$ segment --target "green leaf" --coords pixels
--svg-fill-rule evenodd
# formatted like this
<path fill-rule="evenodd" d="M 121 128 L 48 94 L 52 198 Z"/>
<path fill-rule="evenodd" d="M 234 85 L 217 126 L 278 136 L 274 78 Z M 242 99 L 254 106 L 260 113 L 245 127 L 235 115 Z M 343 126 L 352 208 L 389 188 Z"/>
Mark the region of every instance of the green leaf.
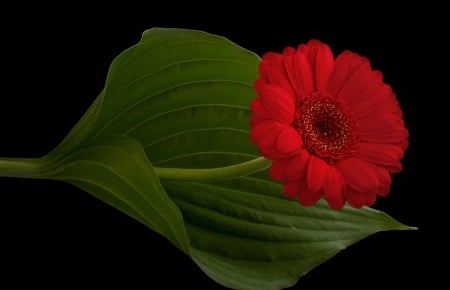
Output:
<path fill-rule="evenodd" d="M 144 147 L 150 146 L 159 140 L 181 132 L 221 127 L 248 130 L 250 113 L 248 107 L 250 100 L 255 97 L 253 83 L 257 76 L 257 66 L 260 60 L 256 55 L 237 46 L 224 38 L 197 31 L 173 29 L 152 29 L 144 33 L 140 43 L 121 54 L 113 63 L 109 72 L 105 89 L 105 97 L 102 110 L 99 114 L 94 132 L 97 137 L 117 133 L 129 135 L 142 143 Z"/>
<path fill-rule="evenodd" d="M 39 177 L 44 178 L 63 180 L 71 183 L 81 188 L 132 217 L 146 225 L 153 230 L 163 235 L 184 252 L 188 252 L 189 245 L 183 224 L 181 213 L 174 203 L 170 200 L 161 185 L 158 177 L 145 155 L 141 145 L 129 137 L 114 135 L 80 147 L 66 155 L 60 160 L 54 161 L 58 166 L 51 165 L 52 170 L 48 170 Z"/>
<path fill-rule="evenodd" d="M 369 208 L 357 209 L 346 207 L 339 211 L 332 210 L 321 201 L 316 206 L 305 208 L 283 196 L 281 185 L 271 180 L 263 166 L 258 173 L 229 180 L 210 182 L 184 182 L 160 180 L 154 167 L 165 168 L 205 169 L 239 164 L 260 157 L 257 148 L 249 139 L 250 101 L 256 97 L 252 84 L 258 75 L 259 56 L 222 37 L 194 30 L 156 28 L 145 31 L 140 42 L 122 53 L 111 64 L 104 89 L 89 110 L 61 144 L 46 157 L 28 162 L 9 160 L 0 163 L 0 174 L 15 176 L 64 180 L 77 186 L 134 218 L 165 237 L 186 254 L 210 277 L 226 287 L 241 289 L 279 289 L 293 285 L 303 275 L 341 250 L 369 235 L 380 231 L 410 229 L 381 212 Z"/>
<path fill-rule="evenodd" d="M 300 277 L 341 250 L 371 234 L 380 231 L 409 228 L 397 222 L 382 212 L 367 208 L 358 210 L 347 206 L 341 211 L 330 210 L 324 201 L 315 206 L 306 208 L 299 206 L 297 202 L 285 199 L 280 195 L 281 189 L 280 185 L 256 177 L 243 177 L 231 181 L 209 184 L 188 183 L 184 184 L 170 182 L 164 184 L 166 191 L 182 212 L 190 242 L 192 257 L 203 270 L 221 284 L 234 289 L 281 289 L 295 284 Z"/>

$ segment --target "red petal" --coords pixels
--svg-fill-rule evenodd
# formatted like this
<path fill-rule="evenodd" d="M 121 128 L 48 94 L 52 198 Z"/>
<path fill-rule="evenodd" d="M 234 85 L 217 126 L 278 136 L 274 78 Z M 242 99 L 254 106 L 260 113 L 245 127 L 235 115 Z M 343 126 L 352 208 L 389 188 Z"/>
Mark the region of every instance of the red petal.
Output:
<path fill-rule="evenodd" d="M 317 203 L 317 202 L 323 195 L 323 191 L 319 190 L 321 191 L 314 192 L 310 190 L 309 189 L 305 181 L 302 180 L 301 183 L 300 191 L 298 196 L 299 200 L 299 203 L 303 205 L 304 206 L 311 206 Z"/>
<path fill-rule="evenodd" d="M 268 121 L 264 121 L 259 123 L 254 127 L 250 133 L 250 139 L 259 146 L 257 147 L 262 155 L 267 158 L 273 160 L 275 159 L 286 158 L 290 156 L 290 154 L 284 154 L 280 153 L 276 146 L 278 138 L 283 131 L 286 126 L 282 125 L 275 121 L 272 120 Z"/>
<path fill-rule="evenodd" d="M 402 148 L 406 149 L 408 141 L 407 140 L 409 133 L 405 126 L 405 125 L 400 112 L 388 112 L 384 109 L 390 105 L 384 103 L 384 108 L 381 108 L 376 112 L 364 116 L 360 113 L 360 126 L 362 141 L 373 143 L 398 144 L 398 145 L 402 144 Z M 388 116 L 385 119 L 384 116 Z"/>
<path fill-rule="evenodd" d="M 399 106 L 397 102 L 394 94 L 389 86 L 384 84 L 380 84 L 378 88 L 377 88 L 372 91 L 361 92 L 361 95 L 364 96 L 358 103 L 353 104 L 352 110 L 355 114 L 355 118 L 358 119 L 366 117 L 376 114 L 380 112 L 397 111 L 399 110 Z"/>
<path fill-rule="evenodd" d="M 282 55 L 278 53 L 272 52 L 267 52 L 262 56 L 262 60 L 267 61 L 274 62 L 278 62 L 276 61 L 282 62 Z"/>
<path fill-rule="evenodd" d="M 286 158 L 287 159 L 278 159 L 273 161 L 269 170 L 269 175 L 270 173 L 271 178 L 277 181 L 280 181 L 284 179 L 284 171 L 290 159 Z"/>
<path fill-rule="evenodd" d="M 278 57 L 263 58 L 262 62 L 260 63 L 259 68 L 260 75 L 266 83 L 274 84 L 283 88 L 291 95 L 294 96 L 295 94 L 294 90 L 291 85 L 284 67 L 282 55 L 278 55 Z"/>
<path fill-rule="evenodd" d="M 376 166 L 354 157 L 349 157 L 344 159 L 339 160 L 335 165 L 335 166 L 343 176 L 345 181 L 348 186 L 357 191 L 362 192 L 374 191 L 379 187 L 381 183 L 379 170 L 387 171 L 385 169 L 381 169 Z"/>
<path fill-rule="evenodd" d="M 358 120 L 359 129 L 363 137 L 364 136 L 374 136 L 378 135 L 379 136 L 388 135 L 395 131 L 400 131 L 401 135 L 405 133 L 404 121 L 397 115 L 394 115 L 390 113 L 380 113 L 372 115 L 370 118 L 362 118 Z M 378 142 L 381 143 L 386 143 L 388 140 L 385 139 L 384 142 Z"/>
<path fill-rule="evenodd" d="M 255 82 L 255 88 L 262 101 L 262 104 L 266 112 L 270 114 L 273 119 L 278 121 L 284 124 L 288 125 L 292 124 L 294 119 L 295 109 L 295 105 L 294 96 L 291 95 L 284 89 L 275 85 L 261 84 L 259 82 Z"/>
<path fill-rule="evenodd" d="M 360 208 L 365 205 L 366 201 L 365 195 L 363 193 L 353 190 L 355 189 L 348 188 L 345 195 L 346 195 L 346 199 L 349 204 L 353 207 L 358 208 Z"/>
<path fill-rule="evenodd" d="M 376 73 L 373 72 L 368 61 L 366 62 L 361 61 L 361 65 L 354 68 L 354 71 L 350 71 L 348 76 L 346 80 L 342 85 L 339 92 L 336 96 L 337 98 L 342 100 L 350 106 L 354 106 L 359 103 L 364 102 L 371 98 L 378 99 L 378 96 L 388 93 L 387 87 L 380 81 L 376 79 Z"/>
<path fill-rule="evenodd" d="M 283 186 L 285 196 L 286 196 L 289 198 L 295 198 L 300 194 L 302 187 L 301 182 L 298 180 L 294 180 L 296 181 L 288 181 L 284 183 L 284 188 Z"/>
<path fill-rule="evenodd" d="M 377 194 L 384 197 L 388 195 L 389 194 L 392 180 L 390 175 L 388 173 L 386 178 L 385 178 L 380 186 L 377 191 Z"/>
<path fill-rule="evenodd" d="M 273 70 L 284 70 L 284 66 L 283 62 L 284 60 L 283 55 L 278 53 L 272 52 L 268 52 L 263 55 L 262 60 L 259 65 L 259 71 L 260 77 L 262 77 L 266 83 L 271 83 L 271 74 Z"/>
<path fill-rule="evenodd" d="M 376 201 L 376 196 L 378 195 L 371 193 L 367 193 L 369 194 L 365 194 L 365 205 L 368 206 L 372 206 Z"/>
<path fill-rule="evenodd" d="M 400 147 L 395 145 L 389 144 L 360 143 L 359 143 L 355 152 L 354 155 L 356 157 L 364 160 L 384 167 L 388 169 L 392 172 L 400 172 L 402 169 L 402 165 L 400 161 L 404 154 L 404 150 Z"/>
<path fill-rule="evenodd" d="M 285 56 L 284 66 L 288 76 L 291 85 L 294 89 L 298 97 L 308 96 L 313 93 L 314 89 L 314 85 L 311 73 L 310 67 L 304 54 L 297 52 L 295 54 L 291 54 L 291 52 L 284 54 Z"/>
<path fill-rule="evenodd" d="M 273 121 L 270 117 L 269 119 L 261 115 L 255 114 L 253 114 L 250 118 L 250 124 L 251 128 L 255 127 L 258 123 L 265 121 Z"/>
<path fill-rule="evenodd" d="M 285 58 L 287 56 L 294 56 L 296 53 L 296 49 L 290 46 L 288 47 L 286 47 L 283 51 L 283 58 Z"/>
<path fill-rule="evenodd" d="M 309 189 L 313 192 L 317 192 L 323 187 L 325 180 L 326 179 L 330 169 L 329 168 L 330 166 L 323 160 L 314 156 L 311 156 L 308 166 L 307 173 L 307 184 Z"/>
<path fill-rule="evenodd" d="M 376 201 L 376 193 L 371 192 L 365 193 L 367 192 L 359 192 L 352 189 L 349 189 L 346 195 L 347 202 L 353 207 L 358 208 L 360 208 L 364 206 L 372 206 Z"/>
<path fill-rule="evenodd" d="M 370 64 L 367 59 L 348 51 L 343 51 L 336 59 L 333 72 L 328 83 L 328 92 L 338 98 L 344 100 L 344 102 L 351 106 L 359 97 L 365 97 L 363 93 L 367 88 L 367 84 L 370 80 Z"/>
<path fill-rule="evenodd" d="M 278 138 L 276 146 L 278 151 L 283 154 L 287 154 L 296 151 L 300 150 L 301 148 L 302 143 L 301 138 L 297 131 L 294 128 L 290 127 L 284 126 L 281 133 Z"/>
<path fill-rule="evenodd" d="M 337 210 L 342 208 L 345 203 L 345 198 L 344 194 L 345 188 L 345 182 L 341 174 L 337 170 L 330 166 L 329 166 L 326 178 L 323 187 L 324 195 L 330 207 Z"/>
<path fill-rule="evenodd" d="M 250 106 L 251 111 L 261 119 L 272 119 L 271 114 L 268 112 L 266 110 L 263 105 L 262 100 L 261 98 L 256 98 L 251 101 Z"/>
<path fill-rule="evenodd" d="M 380 183 L 378 187 L 375 189 L 370 191 L 366 191 L 366 192 L 370 192 L 374 194 L 377 194 L 381 196 L 387 196 L 390 190 L 391 182 L 392 184 L 392 179 L 390 173 L 385 169 L 381 167 L 374 166 L 375 170 L 374 169 L 374 173 L 377 177 Z"/>
<path fill-rule="evenodd" d="M 282 154 L 273 148 L 259 148 L 260 154 L 268 159 L 273 160 L 282 159 L 291 157 L 291 154 Z"/>
<path fill-rule="evenodd" d="M 259 143 L 264 139 L 268 138 L 273 139 L 270 143 L 276 144 L 276 141 L 278 137 L 281 132 L 282 128 L 278 125 L 276 121 L 270 120 L 265 120 L 267 121 L 262 121 L 256 124 L 252 129 L 250 133 L 250 138 L 253 142 L 258 144 Z"/>
<path fill-rule="evenodd" d="M 299 46 L 298 50 L 303 53 L 306 57 L 310 65 L 312 73 L 313 78 L 315 81 L 315 91 L 319 91 L 323 92 L 327 90 L 327 84 L 328 82 L 334 67 L 334 60 L 332 52 L 330 48 L 325 44 L 317 40 L 313 39 L 308 42 L 308 44 Z"/>
<path fill-rule="evenodd" d="M 282 68 L 283 66 L 283 55 L 278 53 L 273 52 L 269 52 L 264 54 L 258 68 L 259 68 L 259 72 L 260 76 L 261 76 L 268 80 L 269 78 L 268 74 L 269 74 L 272 68 Z"/>
<path fill-rule="evenodd" d="M 400 146 L 404 151 L 408 146 L 408 137 L 409 133 L 407 129 L 405 128 L 401 128 L 403 129 L 397 129 L 390 132 L 383 133 L 381 134 L 377 134 L 369 132 L 365 132 L 365 134 L 361 136 L 361 142 L 374 143 L 381 144 L 385 143 L 386 144 L 392 144 Z"/>
<path fill-rule="evenodd" d="M 283 173 L 286 180 L 294 180 L 303 179 L 306 175 L 310 157 L 310 155 L 306 150 L 302 149 L 298 151 L 300 152 L 296 155 L 291 159 L 289 161 L 284 169 L 284 173 Z"/>

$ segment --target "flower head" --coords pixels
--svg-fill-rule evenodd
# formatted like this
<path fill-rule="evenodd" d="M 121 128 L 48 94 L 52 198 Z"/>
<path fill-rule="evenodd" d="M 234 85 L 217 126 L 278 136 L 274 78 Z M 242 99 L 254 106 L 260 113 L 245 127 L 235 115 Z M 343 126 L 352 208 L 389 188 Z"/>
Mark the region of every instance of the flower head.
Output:
<path fill-rule="evenodd" d="M 251 140 L 258 145 L 261 155 L 273 161 L 269 173 L 274 180 L 284 181 L 284 192 L 286 196 L 298 199 L 301 204 L 307 206 L 315 204 L 323 195 L 332 209 L 341 209 L 346 202 L 356 208 L 374 205 L 377 195 L 385 196 L 390 192 L 391 173 L 399 173 L 402 169 L 401 160 L 408 145 L 408 131 L 405 127 L 401 110 L 391 87 L 384 83 L 382 73 L 372 69 L 367 59 L 349 51 L 345 51 L 335 58 L 327 45 L 317 40 L 312 40 L 305 44 L 300 45 L 297 50 L 291 47 L 286 48 L 282 54 L 271 52 L 265 54 L 259 67 L 260 76 L 254 84 L 258 97 L 251 102 Z"/>

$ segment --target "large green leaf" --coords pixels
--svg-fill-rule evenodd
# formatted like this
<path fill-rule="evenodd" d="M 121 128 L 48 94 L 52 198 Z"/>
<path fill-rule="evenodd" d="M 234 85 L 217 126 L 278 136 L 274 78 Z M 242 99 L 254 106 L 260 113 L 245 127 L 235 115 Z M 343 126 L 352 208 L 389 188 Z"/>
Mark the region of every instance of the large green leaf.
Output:
<path fill-rule="evenodd" d="M 163 235 L 183 251 L 188 252 L 188 242 L 180 212 L 164 191 L 153 168 L 146 157 L 141 145 L 133 139 L 119 135 L 115 135 L 80 147 L 66 155 L 60 160 L 54 161 L 58 166 L 52 165 L 53 170 L 46 170 L 44 174 L 40 175 L 41 178 L 57 179 L 69 182 L 83 189 L 141 222 L 153 230 Z"/>
<path fill-rule="evenodd" d="M 383 213 L 369 208 L 357 209 L 346 207 L 339 211 L 332 210 L 323 202 L 307 208 L 283 197 L 281 185 L 268 178 L 267 167 L 262 165 L 259 172 L 231 179 L 212 181 L 189 180 L 184 182 L 168 179 L 160 180 L 158 173 L 175 169 L 203 169 L 235 165 L 260 157 L 256 147 L 248 139 L 250 111 L 249 102 L 256 97 L 252 85 L 258 74 L 259 57 L 224 38 L 199 31 L 157 28 L 145 31 L 140 42 L 125 51 L 114 60 L 110 68 L 105 87 L 90 109 L 63 142 L 45 158 L 32 161 L 26 170 L 4 170 L 0 161 L 0 173 L 4 175 L 59 179 L 72 183 L 136 219 L 162 235 L 192 258 L 205 273 L 224 286 L 240 289 L 279 289 L 295 284 L 300 277 L 341 250 L 361 239 L 378 231 L 409 229 Z M 4 161 L 5 168 L 14 162 Z"/>
<path fill-rule="evenodd" d="M 165 189 L 182 212 L 189 237 L 192 257 L 207 274 L 228 287 L 240 289 L 279 289 L 295 284 L 298 278 L 339 251 L 367 236 L 378 231 L 407 228 L 381 212 L 366 208 L 362 210 L 346 207 L 339 212 L 331 210 L 324 201 L 311 208 L 300 207 L 297 202 L 290 201 L 280 196 L 281 189 L 279 185 L 262 179 L 251 177 L 244 177 L 234 180 L 212 184 L 200 184 L 196 183 L 184 184 L 165 183 Z"/>

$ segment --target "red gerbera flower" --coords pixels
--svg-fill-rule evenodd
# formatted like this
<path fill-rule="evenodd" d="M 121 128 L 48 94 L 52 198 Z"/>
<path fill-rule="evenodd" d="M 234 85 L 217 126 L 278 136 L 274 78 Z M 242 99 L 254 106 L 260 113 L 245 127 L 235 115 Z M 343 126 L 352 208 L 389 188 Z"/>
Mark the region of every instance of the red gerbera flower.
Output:
<path fill-rule="evenodd" d="M 305 45 L 300 45 L 297 50 L 291 47 L 286 48 L 282 54 L 270 52 L 264 55 L 259 67 L 260 76 L 255 82 L 254 86 L 259 97 L 252 101 L 251 108 L 254 114 L 251 119 L 251 140 L 257 144 L 262 156 L 273 160 L 270 170 L 271 178 L 284 182 L 284 192 L 286 196 L 298 199 L 301 204 L 307 206 L 315 204 L 323 195 L 332 209 L 341 209 L 347 201 L 352 207 L 373 206 L 377 195 L 386 196 L 390 190 L 391 180 L 390 173 L 396 173 L 402 170 L 401 160 L 408 145 L 408 131 L 405 127 L 401 110 L 394 94 L 389 86 L 383 82 L 382 73 L 372 69 L 367 59 L 349 51 L 342 52 L 335 60 L 329 47 L 317 40 L 311 40 Z"/>

